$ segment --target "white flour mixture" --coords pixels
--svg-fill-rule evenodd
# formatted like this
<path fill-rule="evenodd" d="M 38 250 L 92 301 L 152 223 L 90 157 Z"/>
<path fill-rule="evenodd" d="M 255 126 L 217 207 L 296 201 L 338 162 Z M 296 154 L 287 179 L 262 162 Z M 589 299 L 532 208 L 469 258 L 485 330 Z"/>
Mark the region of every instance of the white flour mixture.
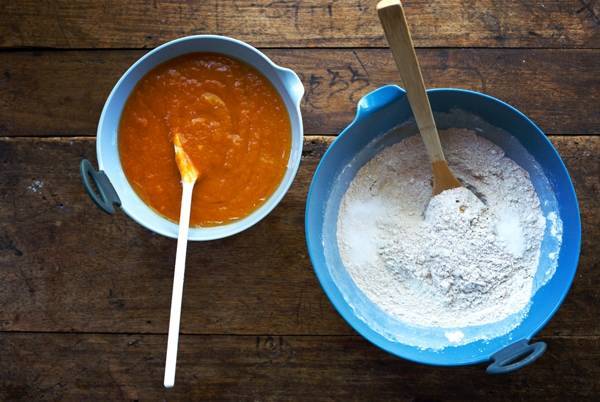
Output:
<path fill-rule="evenodd" d="M 451 129 L 440 133 L 446 157 L 454 173 L 478 194 L 479 198 L 465 188 L 452 189 L 431 199 L 431 169 L 421 138 L 415 135 L 383 150 L 359 170 L 342 199 L 337 222 L 337 238 L 341 259 L 355 283 L 369 299 L 394 318 L 413 326 L 447 328 L 446 337 L 450 343 L 460 343 L 463 338 L 460 328 L 498 322 L 526 307 L 531 297 L 546 225 L 538 197 L 526 171 L 504 155 L 502 149 L 471 131 L 463 129 Z M 553 224 L 559 237 L 560 225 Z"/>

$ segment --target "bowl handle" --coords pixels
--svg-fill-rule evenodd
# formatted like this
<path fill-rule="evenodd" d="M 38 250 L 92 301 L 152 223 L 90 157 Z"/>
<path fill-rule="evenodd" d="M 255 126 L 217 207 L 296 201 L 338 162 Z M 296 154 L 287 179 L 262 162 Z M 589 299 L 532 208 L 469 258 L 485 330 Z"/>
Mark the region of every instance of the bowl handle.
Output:
<path fill-rule="evenodd" d="M 356 115 L 356 119 L 360 118 L 379 110 L 400 98 L 406 95 L 406 91 L 405 90 L 395 85 L 387 85 L 378 88 L 363 96 L 358 103 Z"/>
<path fill-rule="evenodd" d="M 486 372 L 489 374 L 503 374 L 512 372 L 532 363 L 540 357 L 545 351 L 547 347 L 546 343 L 541 341 L 529 344 L 527 338 L 507 346 L 492 356 L 493 362 L 487 367 Z"/>
<path fill-rule="evenodd" d="M 108 214 L 112 214 L 115 212 L 114 205 L 120 206 L 121 202 L 119 197 L 107 176 L 103 171 L 96 171 L 88 159 L 82 159 L 80 166 L 80 171 L 84 187 L 87 193 L 95 204 Z"/>
<path fill-rule="evenodd" d="M 302 82 L 298 76 L 293 70 L 284 67 L 276 66 L 277 73 L 284 85 L 288 91 L 295 105 L 299 105 L 302 98 L 305 92 Z"/>

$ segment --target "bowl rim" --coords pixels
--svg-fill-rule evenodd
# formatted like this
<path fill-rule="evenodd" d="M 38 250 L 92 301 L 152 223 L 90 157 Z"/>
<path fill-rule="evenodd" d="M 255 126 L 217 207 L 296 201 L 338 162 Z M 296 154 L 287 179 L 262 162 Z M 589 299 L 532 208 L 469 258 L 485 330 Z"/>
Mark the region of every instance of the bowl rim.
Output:
<path fill-rule="evenodd" d="M 323 164 L 338 142 L 343 140 L 359 119 L 359 105 L 352 121 L 344 128 L 327 149 L 321 158 L 311 181 L 308 192 L 305 210 L 305 238 L 311 263 L 320 285 L 337 312 L 357 333 L 369 342 L 383 350 L 393 355 L 412 362 L 431 366 L 452 367 L 471 365 L 488 362 L 501 348 L 488 356 L 470 357 L 457 362 L 440 361 L 427 357 L 422 359 L 411 355 L 404 354 L 398 345 L 409 346 L 397 341 L 391 341 L 373 329 L 356 315 L 345 299 L 332 277 L 326 264 L 317 265 L 315 262 L 318 245 L 323 249 L 320 239 L 312 239 L 309 227 L 309 217 L 313 214 L 310 201 L 315 190 L 315 179 L 321 172 Z M 575 268 L 551 312 L 534 328 L 526 339 L 529 340 L 545 326 L 557 312 L 569 292 L 575 277 L 579 260 L 581 247 L 581 221 L 579 205 L 571 177 L 562 159 L 553 144 L 539 126 L 523 113 L 513 106 L 499 99 L 484 93 L 466 89 L 456 88 L 433 88 L 427 90 L 427 94 L 444 92 L 466 94 L 484 98 L 496 102 L 528 123 L 551 151 L 560 163 L 559 168 L 568 180 L 569 184 L 567 191 L 574 201 L 576 220 L 572 222 L 577 234 L 576 238 L 571 240 L 574 244 L 576 252 L 574 263 Z M 373 90 L 362 97 L 356 104 L 360 105 L 361 100 L 371 93 L 386 87 L 394 87 L 398 89 L 398 100 L 407 93 L 404 89 L 396 85 L 384 85 Z"/>
<path fill-rule="evenodd" d="M 162 44 L 146 53 L 135 61 L 121 76 L 112 89 L 105 101 L 100 117 L 96 133 L 96 153 L 99 170 L 103 170 L 104 162 L 102 147 L 102 136 L 111 104 L 118 90 L 129 78 L 132 73 L 141 65 L 148 62 L 151 57 L 171 47 L 185 42 L 200 43 L 207 40 L 228 42 L 246 49 L 255 54 L 264 61 L 273 69 L 274 75 L 279 75 L 283 86 L 287 91 L 293 107 L 286 106 L 290 119 L 291 148 L 284 177 L 266 201 L 246 217 L 228 224 L 204 228 L 190 227 L 188 240 L 195 241 L 204 241 L 222 239 L 239 233 L 253 226 L 266 217 L 278 205 L 289 190 L 297 174 L 301 160 L 304 136 L 303 120 L 300 105 L 304 92 L 304 88 L 297 74 L 291 69 L 277 65 L 262 52 L 249 44 L 240 40 L 226 36 L 218 35 L 191 35 L 174 39 Z M 167 225 L 156 227 L 143 219 L 143 213 L 136 213 L 126 200 L 130 198 L 119 194 L 122 202 L 121 208 L 127 216 L 140 225 L 153 232 L 171 238 L 177 238 L 177 230 L 171 230 L 166 226 L 179 225 L 161 215 L 144 202 L 135 191 L 131 188 L 135 196 L 156 216 Z M 284 99 L 284 94 L 274 85 L 272 77 L 253 63 L 241 59 L 242 62 L 250 65 L 266 77 L 275 88 L 279 95 Z M 284 74 L 291 75 L 300 87 L 299 92 L 295 95 L 290 86 L 285 84 Z M 152 66 L 153 68 L 173 58 L 168 58 Z M 202 52 L 202 48 L 180 54 Z M 297 125 L 292 122 L 293 116 L 297 116 Z M 126 184 L 131 187 L 129 181 L 125 175 Z M 117 169 L 124 174 L 122 166 Z M 118 142 L 114 151 L 118 153 Z M 225 55 L 235 59 L 235 56 Z M 105 172 L 110 180 L 110 174 Z"/>

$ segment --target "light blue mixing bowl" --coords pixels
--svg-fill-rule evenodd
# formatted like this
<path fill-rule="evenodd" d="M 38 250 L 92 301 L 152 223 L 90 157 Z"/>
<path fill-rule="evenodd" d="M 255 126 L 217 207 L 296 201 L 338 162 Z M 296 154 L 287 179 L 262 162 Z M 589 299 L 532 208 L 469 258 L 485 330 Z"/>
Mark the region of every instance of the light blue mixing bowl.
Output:
<path fill-rule="evenodd" d="M 130 94 L 140 79 L 156 66 L 181 55 L 197 52 L 208 52 L 219 53 L 242 61 L 252 66 L 262 73 L 272 84 L 282 98 L 288 112 L 291 124 L 292 145 L 286 172 L 279 186 L 264 204 L 248 216 L 238 221 L 225 225 L 204 228 L 194 227 L 189 229 L 189 240 L 210 240 L 222 238 L 238 233 L 252 226 L 265 217 L 281 200 L 289 188 L 295 176 L 300 163 L 303 143 L 303 126 L 300 108 L 300 102 L 304 93 L 304 88 L 299 78 L 292 70 L 278 66 L 257 49 L 241 41 L 227 37 L 214 35 L 198 35 L 180 38 L 164 44 L 147 53 L 130 67 L 115 85 L 104 106 L 100 119 L 97 131 L 96 143 L 99 171 L 95 170 L 89 161 L 83 160 L 81 164 L 81 172 L 86 190 L 92 199 L 100 208 L 109 213 L 115 212 L 113 205 L 121 206 L 125 213 L 140 224 L 157 233 L 177 239 L 178 225 L 162 216 L 146 205 L 129 184 L 121 165 L 118 150 L 118 127 L 123 108 Z"/>
<path fill-rule="evenodd" d="M 396 86 L 384 86 L 366 95 L 359 102 L 355 118 L 330 146 L 319 164 L 310 187 L 306 209 L 306 238 L 311 261 L 322 287 L 337 310 L 354 329 L 372 343 L 397 356 L 420 363 L 449 366 L 491 362 L 487 372 L 498 373 L 513 371 L 536 360 L 547 349 L 544 342 L 529 343 L 530 339 L 546 324 L 559 308 L 569 289 L 575 275 L 579 254 L 581 238 L 580 216 L 575 192 L 567 171 L 558 153 L 542 131 L 522 113 L 502 101 L 480 93 L 457 89 L 431 89 L 428 94 L 439 128 L 458 127 L 479 128 L 480 134 L 503 148 L 507 155 L 529 172 L 541 202 L 544 215 L 552 210 L 559 215 L 563 223 L 563 235 L 555 274 L 542 286 L 547 259 L 541 258 L 535 283 L 539 288 L 532 298 L 526 315 L 515 328 L 503 335 L 458 346 L 448 346 L 441 348 L 423 348 L 401 340 L 424 338 L 434 344 L 441 335 L 435 330 L 411 327 L 391 317 L 370 301 L 354 283 L 340 260 L 336 237 L 336 219 L 341 199 L 350 182 L 360 168 L 382 148 L 398 141 L 416 131 L 397 129 L 402 123 L 406 126 L 413 116 L 404 90 Z M 475 332 L 491 331 L 496 324 L 471 329 Z M 543 172 L 536 169 L 527 153 L 533 157 Z M 383 135 L 396 127 L 395 135 Z M 549 238 L 548 229 L 544 241 Z M 506 322 L 497 325 L 511 324 Z"/>

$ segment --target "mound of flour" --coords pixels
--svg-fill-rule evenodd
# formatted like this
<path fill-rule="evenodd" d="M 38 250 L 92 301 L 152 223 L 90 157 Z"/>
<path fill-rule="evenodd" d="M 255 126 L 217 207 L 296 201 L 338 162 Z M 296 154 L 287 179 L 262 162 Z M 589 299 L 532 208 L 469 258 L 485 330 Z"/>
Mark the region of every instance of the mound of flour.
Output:
<path fill-rule="evenodd" d="M 359 170 L 342 199 L 337 222 L 338 246 L 343 263 L 354 281 L 369 299 L 393 317 L 415 326 L 450 328 L 454 329 L 497 322 L 523 309 L 530 300 L 546 224 L 537 195 L 526 171 L 504 155 L 500 148 L 471 131 L 463 129 L 451 129 L 440 133 L 446 156 L 453 171 L 476 195 L 465 188 L 448 190 L 431 199 L 431 169 L 420 136 L 413 136 L 383 150 Z M 450 342 L 460 342 L 461 332 L 450 331 L 447 336 Z"/>

